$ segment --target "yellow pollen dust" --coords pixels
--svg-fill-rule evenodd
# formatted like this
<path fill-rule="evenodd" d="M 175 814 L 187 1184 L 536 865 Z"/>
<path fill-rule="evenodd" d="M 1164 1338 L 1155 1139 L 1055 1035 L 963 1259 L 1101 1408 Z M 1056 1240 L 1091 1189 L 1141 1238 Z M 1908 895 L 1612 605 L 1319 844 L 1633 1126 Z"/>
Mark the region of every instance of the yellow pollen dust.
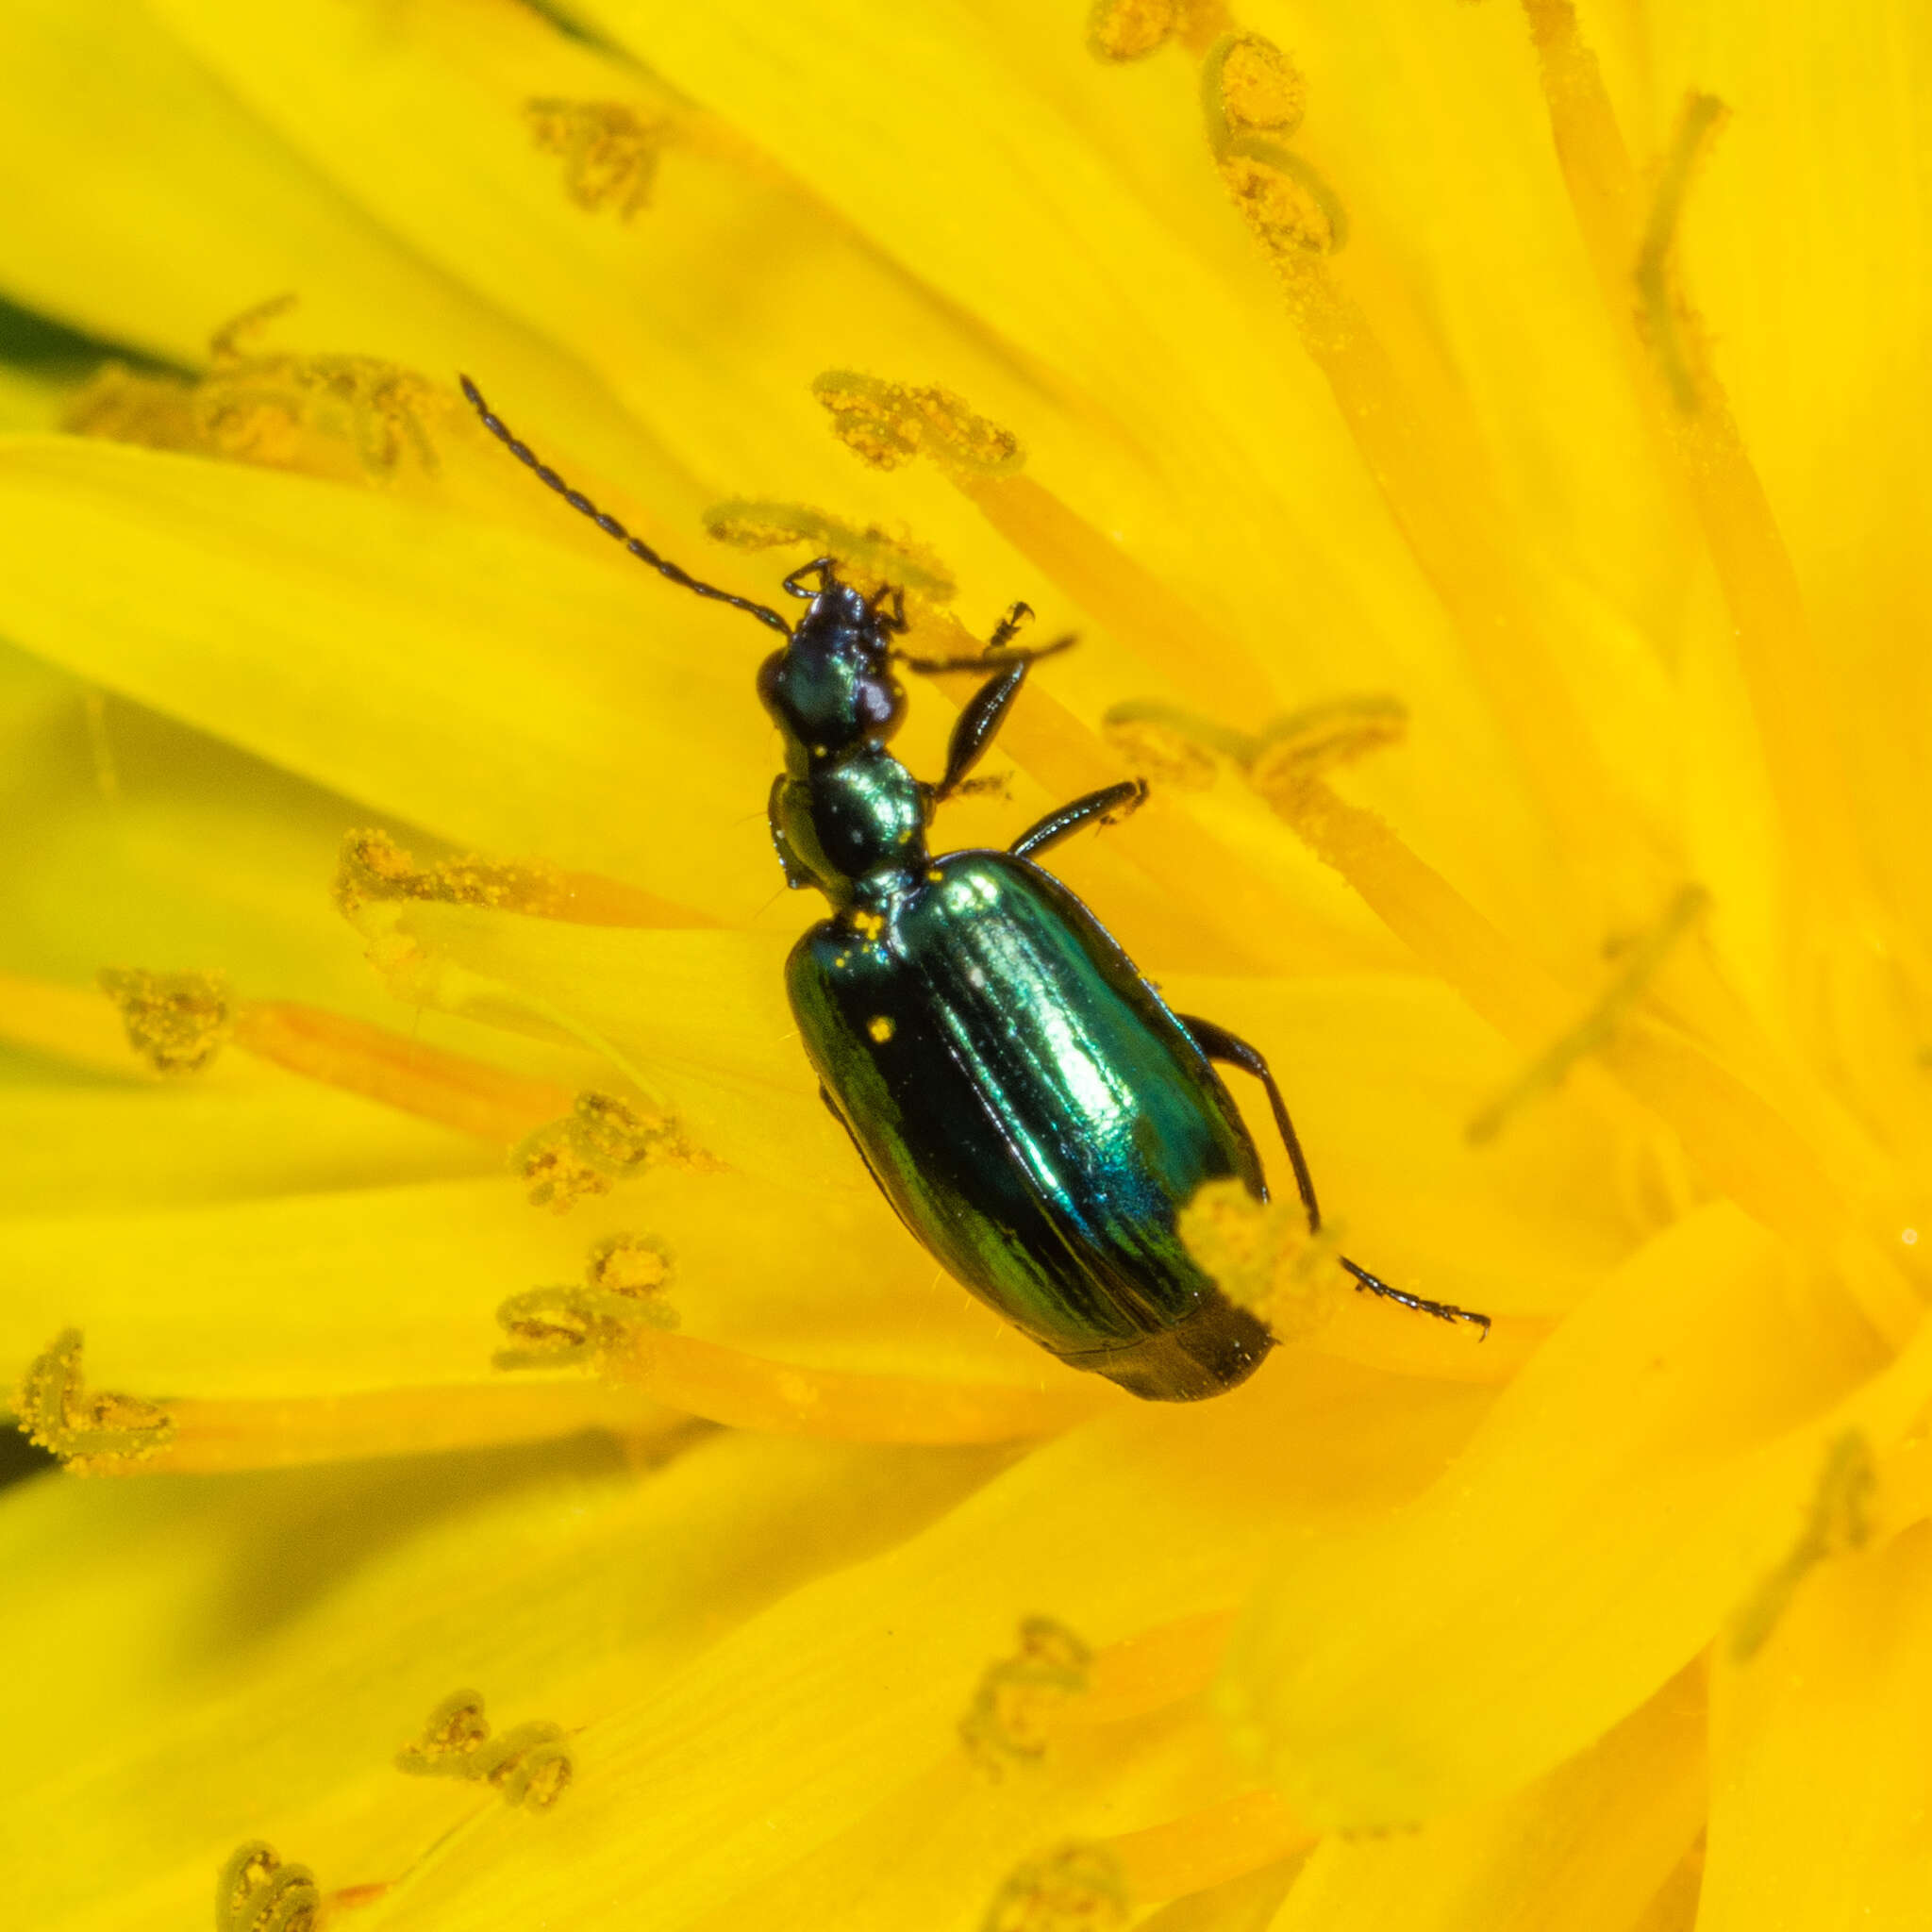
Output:
<path fill-rule="evenodd" d="M 564 192 L 576 206 L 591 213 L 612 208 L 620 221 L 627 222 L 649 204 L 661 153 L 672 132 L 669 116 L 641 111 L 621 102 L 531 99 L 525 103 L 525 116 L 540 151 L 562 158 Z"/>
<path fill-rule="evenodd" d="M 891 1041 L 895 1031 L 895 1022 L 889 1016 L 879 1014 L 867 1023 L 867 1033 L 874 1041 L 882 1044 Z"/>
<path fill-rule="evenodd" d="M 75 394 L 61 425 L 72 433 L 310 474 L 338 481 L 393 482 L 411 460 L 421 475 L 435 475 L 438 465 L 428 428 L 452 404 L 426 376 L 377 358 L 350 355 L 262 355 L 250 352 L 250 340 L 296 303 L 291 293 L 257 306 L 217 330 L 209 341 L 209 370 L 194 381 L 108 364 Z"/>
<path fill-rule="evenodd" d="M 1279 1341 L 1304 1339 L 1320 1331 L 1332 1318 L 1349 1286 L 1338 1267 L 1337 1231 L 1332 1225 L 1311 1235 L 1299 1200 L 1257 1203 L 1237 1178 L 1202 1186 L 1178 1218 L 1177 1228 L 1184 1244 L 1227 1296 L 1260 1316 Z"/>
<path fill-rule="evenodd" d="M 640 1329 L 675 1329 L 678 1320 L 675 1310 L 659 1298 L 674 1278 L 675 1265 L 670 1247 L 653 1236 L 622 1233 L 601 1239 L 589 1250 L 583 1284 L 539 1288 L 508 1298 L 496 1310 L 497 1323 L 521 1346 L 497 1353 L 493 1366 L 508 1370 L 598 1364 L 633 1342 Z"/>
<path fill-rule="evenodd" d="M 982 1932 L 1108 1932 L 1126 1924 L 1131 1907 L 1121 1861 L 1104 1845 L 1069 1842 L 1030 1858 L 1011 1872 L 995 1894 L 982 1922 Z"/>
<path fill-rule="evenodd" d="M 1831 1557 L 1863 1548 L 1872 1534 L 1872 1505 L 1878 1482 L 1871 1445 L 1862 1432 L 1855 1429 L 1838 1436 L 1829 1445 L 1806 1524 L 1787 1557 L 1767 1575 L 1733 1621 L 1729 1649 L 1734 1662 L 1747 1662 L 1770 1637 L 1807 1573 Z"/>
<path fill-rule="evenodd" d="M 313 1932 L 321 1913 L 321 1897 L 310 1869 L 300 1864 L 285 1864 L 272 1846 L 259 1840 L 243 1843 L 226 1860 L 216 1884 L 215 1932 Z"/>
<path fill-rule="evenodd" d="M 647 1113 L 619 1097 L 594 1091 L 579 1093 L 569 1114 L 531 1133 L 511 1154 L 511 1167 L 529 1183 L 529 1202 L 565 1212 L 581 1198 L 603 1194 L 654 1164 L 668 1161 L 695 1166 L 702 1160 L 673 1116 Z"/>
<path fill-rule="evenodd" d="M 896 469 L 924 453 L 952 472 L 977 476 L 1009 475 L 1023 467 L 1025 458 L 1016 436 L 997 424 L 973 411 L 962 397 L 942 388 L 892 383 L 851 371 L 827 371 L 814 379 L 811 391 L 831 416 L 835 435 L 873 468 Z"/>
<path fill-rule="evenodd" d="M 1619 1025 L 1637 1007 L 1670 953 L 1709 908 L 1709 894 L 1693 884 L 1679 890 L 1654 926 L 1624 949 L 1624 964 L 1585 1016 L 1537 1058 L 1506 1090 L 1471 1119 L 1464 1132 L 1469 1142 L 1479 1145 L 1494 1140 L 1509 1118 L 1532 1098 L 1557 1091 L 1580 1060 L 1610 1042 Z"/>
<path fill-rule="evenodd" d="M 1063 1705 L 1088 1690 L 1092 1652 L 1074 1632 L 1051 1618 L 1034 1616 L 1021 1623 L 1017 1654 L 989 1666 L 958 1727 L 963 1746 L 977 1766 L 997 1781 L 1010 1765 L 1040 1760 L 1047 1752 L 1049 1721 Z"/>
<path fill-rule="evenodd" d="M 882 915 L 863 908 L 852 910 L 849 916 L 849 923 L 863 940 L 875 941 L 884 930 L 885 921 Z"/>
<path fill-rule="evenodd" d="M 493 1737 L 480 1693 L 464 1689 L 451 1694 L 432 1709 L 418 1739 L 399 1752 L 393 1761 L 397 1770 L 412 1775 L 448 1776 L 487 1783 L 500 1791 L 508 1804 L 539 1812 L 551 1808 L 572 1782 L 574 1766 L 560 1725 L 533 1721 Z"/>
<path fill-rule="evenodd" d="M 1219 89 L 1221 111 L 1228 127 L 1235 132 L 1267 132 L 1287 140 L 1298 130 L 1306 113 L 1307 81 L 1291 58 L 1278 46 L 1257 34 L 1243 32 L 1227 36 L 1211 58 Z"/>
<path fill-rule="evenodd" d="M 98 984 L 119 1009 L 129 1043 L 158 1072 L 168 1076 L 198 1073 L 209 1064 L 228 1036 L 233 1016 L 225 975 L 215 972 L 153 973 L 141 970 L 105 969 L 98 974 Z"/>
<path fill-rule="evenodd" d="M 384 830 L 365 828 L 345 836 L 332 890 L 337 908 L 351 919 L 367 904 L 415 900 L 483 907 L 579 924 L 652 925 L 692 923 L 688 916 L 628 885 L 595 874 L 568 872 L 541 859 L 495 859 L 470 853 L 423 865 Z"/>
<path fill-rule="evenodd" d="M 83 1337 L 77 1328 L 64 1330 L 48 1349 L 28 1365 L 13 1400 L 20 1425 L 31 1440 L 60 1457 L 75 1474 L 102 1474 L 142 1459 L 167 1444 L 175 1435 L 175 1424 L 167 1409 L 151 1402 L 119 1392 L 87 1392 L 82 1373 Z"/>
<path fill-rule="evenodd" d="M 1195 52 L 1201 51 L 1227 27 L 1229 17 L 1226 0 L 1095 0 L 1088 20 L 1087 47 L 1095 58 L 1115 64 L 1134 60 L 1153 53 L 1172 40 L 1177 40 Z"/>
<path fill-rule="evenodd" d="M 713 540 L 746 551 L 799 544 L 833 558 L 843 579 L 865 591 L 888 584 L 938 604 L 949 603 L 956 594 L 956 580 L 937 553 L 905 535 L 892 533 L 874 525 L 861 527 L 808 505 L 763 500 L 731 499 L 705 512 L 704 526 Z"/>

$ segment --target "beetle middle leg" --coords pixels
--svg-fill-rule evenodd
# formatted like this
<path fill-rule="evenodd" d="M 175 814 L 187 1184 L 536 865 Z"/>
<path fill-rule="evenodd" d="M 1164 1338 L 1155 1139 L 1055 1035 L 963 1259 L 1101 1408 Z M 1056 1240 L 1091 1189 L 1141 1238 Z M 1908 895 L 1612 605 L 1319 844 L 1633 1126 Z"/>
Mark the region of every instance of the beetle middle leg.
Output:
<path fill-rule="evenodd" d="M 1320 1232 L 1322 1220 L 1312 1177 L 1282 1095 L 1264 1057 L 1256 1048 L 1215 1023 L 1197 1016 L 1174 1016 L 1207 1058 L 1234 1066 L 1258 1079 L 1265 1088 L 1278 1131 L 1288 1153 L 1310 1233 Z M 1485 1338 L 1491 1327 L 1490 1316 L 1422 1297 L 1390 1285 L 1345 1257 L 1338 1257 L 1341 1266 L 1355 1278 L 1358 1291 L 1367 1291 L 1415 1310 L 1449 1322 L 1465 1322 L 1479 1326 Z"/>
<path fill-rule="evenodd" d="M 1145 780 L 1136 777 L 1082 796 L 1046 816 L 1025 831 L 1008 848 L 1012 855 L 1030 858 L 1095 821 L 1113 822 L 1129 815 L 1148 799 L 1150 789 Z"/>

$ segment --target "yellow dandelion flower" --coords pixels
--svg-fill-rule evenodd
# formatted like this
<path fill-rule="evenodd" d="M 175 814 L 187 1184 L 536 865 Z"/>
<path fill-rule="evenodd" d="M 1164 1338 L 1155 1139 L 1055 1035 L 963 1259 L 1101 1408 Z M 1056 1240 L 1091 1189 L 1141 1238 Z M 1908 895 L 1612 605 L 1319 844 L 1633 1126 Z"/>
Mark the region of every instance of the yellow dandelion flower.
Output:
<path fill-rule="evenodd" d="M 1931 1457 L 1932 877 L 1921 852 L 1928 75 L 1924 10 L 1227 0 L 641 5 L 636 0 L 20 0 L 0 17 L 9 219 L 0 258 L 0 716 L 8 811 L 0 935 L 0 1357 L 21 1430 L 0 1516 L 8 1685 L 0 1838 L 10 1918 L 44 1928 L 582 1927 L 1241 1931 L 1541 1924 L 1648 1932 L 1921 1924 L 1932 1892 Z M 1019 598 L 1060 639 L 939 830 L 945 848 L 1000 844 L 1074 795 L 1146 779 L 1144 810 L 1051 857 L 1172 1003 L 1254 1040 L 1284 1077 L 1330 1221 L 1205 1190 L 1183 1220 L 1193 1252 L 1279 1341 L 1252 1379 L 1209 1402 L 1145 1405 L 1040 1351 L 935 1270 L 820 1108 L 781 986 L 802 904 L 783 891 L 762 812 L 776 764 L 743 619 L 652 577 L 506 456 L 456 387 L 462 369 L 570 484 L 652 551 L 754 602 L 813 554 L 904 596 L 918 649 L 955 658 Z M 903 756 L 935 774 L 969 675 L 914 677 Z M 1488 1333 L 1352 1291 L 1341 1245 L 1411 1300 L 1488 1316 Z"/>

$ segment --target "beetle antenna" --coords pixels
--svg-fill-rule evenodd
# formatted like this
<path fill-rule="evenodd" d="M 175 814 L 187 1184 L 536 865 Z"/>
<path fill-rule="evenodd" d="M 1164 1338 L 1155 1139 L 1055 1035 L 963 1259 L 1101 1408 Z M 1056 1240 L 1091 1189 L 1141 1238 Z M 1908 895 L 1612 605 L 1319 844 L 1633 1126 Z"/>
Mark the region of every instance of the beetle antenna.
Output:
<path fill-rule="evenodd" d="M 789 638 L 792 632 L 783 617 L 774 609 L 697 579 L 636 538 L 615 518 L 600 510 L 587 496 L 571 486 L 510 431 L 507 425 L 491 411 L 478 389 L 467 375 L 458 375 L 460 389 L 486 428 L 545 484 L 608 535 L 623 543 L 630 553 L 675 583 L 701 596 L 740 608 Z"/>

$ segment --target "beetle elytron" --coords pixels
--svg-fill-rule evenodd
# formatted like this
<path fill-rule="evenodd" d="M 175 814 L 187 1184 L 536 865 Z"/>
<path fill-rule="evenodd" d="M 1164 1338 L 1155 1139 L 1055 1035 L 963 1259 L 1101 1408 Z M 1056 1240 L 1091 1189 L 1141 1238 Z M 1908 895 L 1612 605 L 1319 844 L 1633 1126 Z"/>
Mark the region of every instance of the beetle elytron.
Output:
<path fill-rule="evenodd" d="M 1210 1397 L 1245 1380 L 1274 1343 L 1262 1321 L 1221 1293 L 1178 1239 L 1175 1217 L 1202 1184 L 1235 1176 L 1257 1200 L 1268 1198 L 1259 1155 L 1212 1061 L 1235 1066 L 1263 1082 L 1311 1230 L 1321 1225 L 1314 1187 L 1280 1092 L 1260 1053 L 1210 1021 L 1174 1013 L 1083 904 L 1034 860 L 1081 826 L 1133 809 L 1146 794 L 1136 779 L 1079 798 L 1025 831 L 1009 848 L 929 855 L 924 833 L 936 807 L 958 791 L 991 741 L 1040 652 L 1012 647 L 1027 608 L 1016 604 L 978 658 L 921 659 L 896 646 L 907 626 L 900 593 L 861 594 L 823 558 L 784 580 L 808 606 L 794 626 L 774 609 L 701 582 L 633 537 L 519 442 L 465 376 L 462 389 L 486 427 L 554 491 L 647 564 L 687 590 L 742 609 L 786 640 L 760 666 L 758 693 L 785 738 L 786 766 L 770 793 L 770 826 L 788 884 L 823 891 L 834 913 L 802 936 L 787 962 L 788 992 L 825 1102 L 908 1231 L 967 1289 L 1070 1366 L 1102 1374 L 1141 1398 L 1180 1401 Z M 894 662 L 913 670 L 978 668 L 988 675 L 958 717 L 941 780 L 923 784 L 886 748 L 906 709 Z M 1444 1320 L 1488 1324 L 1487 1317 L 1401 1292 L 1343 1258 L 1358 1286 Z"/>

